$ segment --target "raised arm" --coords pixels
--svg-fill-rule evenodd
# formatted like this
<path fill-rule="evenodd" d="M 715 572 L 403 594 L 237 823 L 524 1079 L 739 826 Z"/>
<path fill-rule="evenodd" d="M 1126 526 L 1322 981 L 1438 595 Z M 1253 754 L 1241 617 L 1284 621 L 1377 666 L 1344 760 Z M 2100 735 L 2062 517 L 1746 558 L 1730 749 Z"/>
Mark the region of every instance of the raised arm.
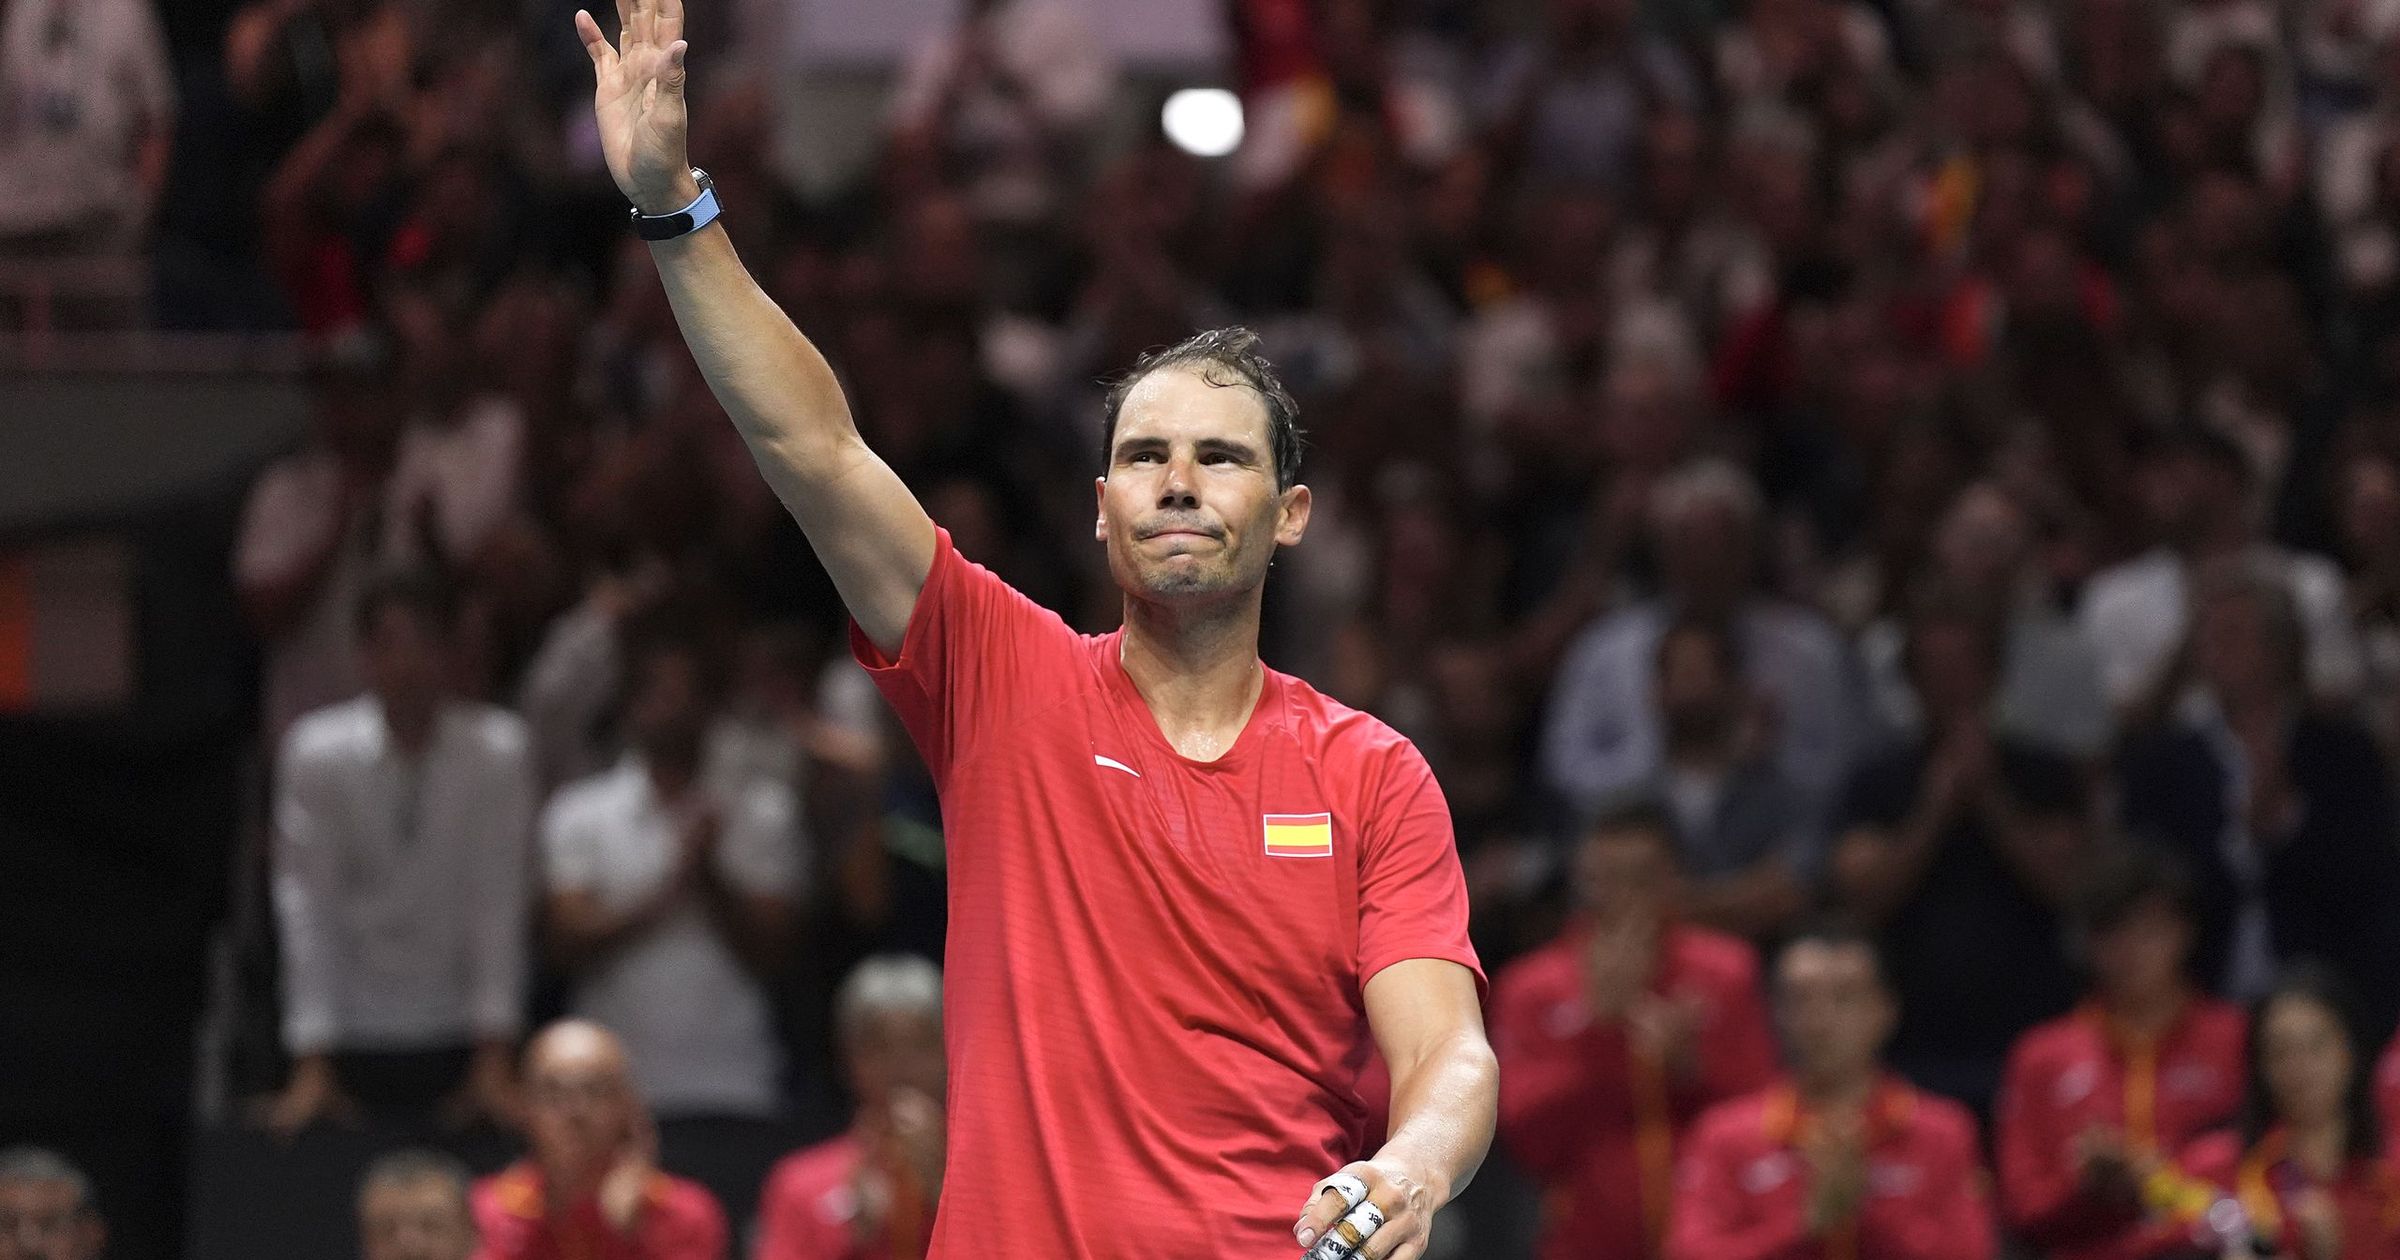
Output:
<path fill-rule="evenodd" d="M 859 626 L 880 649 L 896 655 L 934 554 L 933 524 L 897 475 L 863 443 L 829 364 L 748 274 L 721 225 L 652 245 L 653 256 L 681 330 L 714 394 L 734 421 L 766 479 L 805 532 Z M 686 74 L 682 0 L 617 0 L 622 33 L 613 48 L 588 12 L 577 12 L 576 25 L 596 70 L 595 108 L 607 166 L 620 189 L 644 214 L 672 214 L 700 195 L 687 159 Z"/>

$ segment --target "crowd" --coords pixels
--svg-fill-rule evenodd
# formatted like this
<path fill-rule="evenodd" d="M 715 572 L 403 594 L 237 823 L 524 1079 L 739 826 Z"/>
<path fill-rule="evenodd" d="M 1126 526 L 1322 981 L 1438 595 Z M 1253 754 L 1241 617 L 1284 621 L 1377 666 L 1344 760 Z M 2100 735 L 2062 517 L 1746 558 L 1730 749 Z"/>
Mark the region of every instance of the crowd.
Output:
<path fill-rule="evenodd" d="M 1311 430 L 1312 530 L 1270 585 L 1266 659 L 1413 737 L 1448 792 L 1492 987 L 1505 1156 L 1543 1189 L 1543 1256 L 1979 1256 L 1996 1244 L 2072 1259 L 2169 1255 L 2228 1214 L 2305 1260 L 2400 1255 L 2400 1180 L 2383 1164 L 2368 1084 L 2400 1003 L 2400 3 L 2339 0 L 1226 0 L 1246 141 L 1218 162 L 1153 137 L 1135 83 L 1062 0 L 973 0 L 903 65 L 871 164 L 835 189 L 799 177 L 772 4 L 694 9 L 694 145 L 750 267 L 843 374 L 862 431 L 973 558 L 1089 631 L 1118 615 L 1090 517 L 1104 377 L 1197 326 L 1258 328 Z M 835 596 L 697 375 L 598 162 L 568 7 L 417 0 L 253 0 L 223 25 L 219 108 L 247 125 L 176 143 L 255 181 L 161 175 L 175 109 L 141 5 L 12 0 L 0 11 L 0 166 L 86 171 L 118 218 L 0 214 L 0 248 L 122 248 L 152 216 L 160 254 L 264 275 L 249 306 L 205 314 L 306 332 L 315 428 L 253 488 L 232 569 L 262 646 L 261 745 L 284 1069 L 254 1116 L 275 1133 L 377 1112 L 524 1129 L 535 1155 L 471 1196 L 492 1255 L 535 1218 L 675 1233 L 645 1255 L 716 1254 L 727 1225 L 643 1155 L 648 1123 L 777 1116 L 837 1032 L 861 1114 L 849 1137 L 778 1170 L 761 1209 L 772 1256 L 908 1256 L 940 1182 L 936 980 L 883 955 L 940 955 L 939 805 L 847 651 Z M 363 1196 L 370 1239 L 464 1228 L 464 1174 L 415 1154 L 378 1167 Z M 30 1155 L 0 1165 L 0 1187 L 73 1181 Z M 590 1218 L 534 1211 L 549 1194 L 580 1196 Z M 519 1057 L 531 1017 L 571 1016 Z"/>

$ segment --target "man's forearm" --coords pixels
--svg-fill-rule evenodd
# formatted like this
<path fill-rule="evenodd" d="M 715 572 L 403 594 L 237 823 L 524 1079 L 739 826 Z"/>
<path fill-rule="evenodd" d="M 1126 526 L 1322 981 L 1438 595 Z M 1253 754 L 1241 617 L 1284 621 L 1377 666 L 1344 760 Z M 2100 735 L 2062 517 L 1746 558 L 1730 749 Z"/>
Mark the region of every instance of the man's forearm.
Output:
<path fill-rule="evenodd" d="M 789 504 L 812 476 L 833 473 L 839 447 L 858 438 L 838 381 L 828 362 L 754 281 L 721 224 L 652 246 L 653 257 L 682 333 L 708 383 L 753 450 L 777 490 Z"/>
<path fill-rule="evenodd" d="M 1437 1203 L 1447 1203 L 1471 1181 L 1490 1148 L 1496 1120 L 1499 1069 L 1487 1040 L 1479 1033 L 1460 1032 L 1412 1065 L 1393 1065 L 1391 1136 L 1376 1157 L 1377 1162 L 1398 1164 L 1434 1189 Z"/>

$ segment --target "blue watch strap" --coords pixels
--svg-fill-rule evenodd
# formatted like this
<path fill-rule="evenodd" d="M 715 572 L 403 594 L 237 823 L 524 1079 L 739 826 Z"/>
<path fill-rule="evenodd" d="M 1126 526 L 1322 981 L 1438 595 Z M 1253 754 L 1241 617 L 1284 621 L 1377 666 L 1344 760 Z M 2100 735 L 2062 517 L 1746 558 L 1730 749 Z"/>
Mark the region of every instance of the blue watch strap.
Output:
<path fill-rule="evenodd" d="M 638 237 L 654 243 L 694 233 L 720 217 L 721 208 L 712 180 L 696 167 L 693 173 L 700 187 L 699 195 L 683 209 L 664 215 L 643 215 L 637 207 L 632 211 L 631 222 Z"/>

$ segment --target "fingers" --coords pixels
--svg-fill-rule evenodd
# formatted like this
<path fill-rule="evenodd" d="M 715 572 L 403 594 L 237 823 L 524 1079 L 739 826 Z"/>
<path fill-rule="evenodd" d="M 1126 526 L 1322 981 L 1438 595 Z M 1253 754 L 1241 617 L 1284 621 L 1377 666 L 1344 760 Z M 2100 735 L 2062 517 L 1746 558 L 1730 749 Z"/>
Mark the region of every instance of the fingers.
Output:
<path fill-rule="evenodd" d="M 1425 1221 L 1414 1212 L 1396 1215 L 1375 1232 L 1354 1254 L 1354 1260 L 1410 1260 L 1422 1254 L 1429 1239 Z"/>
<path fill-rule="evenodd" d="M 575 14 L 575 22 L 578 35 L 596 70 L 604 73 L 616 55 L 594 18 L 586 11 L 579 9 Z"/>
<path fill-rule="evenodd" d="M 615 0 L 619 24 L 620 43 L 619 48 L 620 54 L 631 49 L 636 44 L 638 32 L 634 17 L 632 0 Z"/>
<path fill-rule="evenodd" d="M 654 37 L 658 43 L 673 45 L 682 38 L 684 19 L 682 0 L 645 0 L 655 11 Z"/>
<path fill-rule="evenodd" d="M 1338 1191 L 1328 1188 L 1309 1203 L 1295 1227 L 1294 1236 L 1299 1245 L 1305 1248 L 1312 1245 L 1338 1220 L 1350 1209 L 1348 1203 Z"/>
<path fill-rule="evenodd" d="M 686 82 L 685 62 L 689 45 L 678 39 L 669 48 L 669 66 L 662 78 L 663 87 L 668 92 L 678 96 L 682 94 Z"/>
<path fill-rule="evenodd" d="M 656 7 L 655 0 L 621 0 L 630 10 L 627 40 L 629 46 L 656 46 L 655 29 Z"/>

